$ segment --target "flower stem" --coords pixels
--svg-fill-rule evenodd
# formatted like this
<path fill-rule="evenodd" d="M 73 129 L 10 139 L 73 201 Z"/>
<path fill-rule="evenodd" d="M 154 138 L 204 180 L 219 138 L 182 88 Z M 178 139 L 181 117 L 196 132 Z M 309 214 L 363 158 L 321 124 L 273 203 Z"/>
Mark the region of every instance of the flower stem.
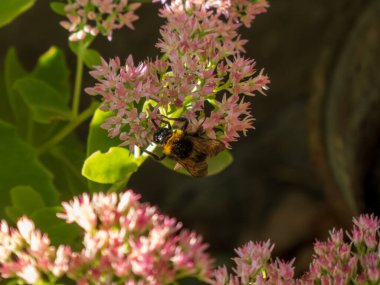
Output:
<path fill-rule="evenodd" d="M 74 119 L 71 121 L 54 136 L 40 147 L 38 148 L 37 153 L 39 156 L 61 141 L 68 135 L 78 126 L 92 115 L 98 106 L 99 104 L 98 102 L 94 101 L 91 105 L 80 114 Z"/>
<path fill-rule="evenodd" d="M 230 79 L 228 79 L 224 84 L 216 88 L 215 89 L 213 92 L 216 93 L 228 88 L 231 83 Z"/>
<path fill-rule="evenodd" d="M 78 115 L 79 111 L 80 99 L 81 93 L 81 89 L 83 70 L 83 59 L 86 48 L 86 46 L 81 40 L 79 43 L 77 55 L 77 60 L 76 73 L 74 91 L 72 107 L 72 112 L 73 120 L 75 120 Z"/>

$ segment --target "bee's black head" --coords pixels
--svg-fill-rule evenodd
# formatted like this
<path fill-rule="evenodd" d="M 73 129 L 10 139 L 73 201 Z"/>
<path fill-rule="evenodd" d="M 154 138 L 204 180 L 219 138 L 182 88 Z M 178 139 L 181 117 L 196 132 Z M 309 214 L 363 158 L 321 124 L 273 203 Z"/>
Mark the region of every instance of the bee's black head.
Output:
<path fill-rule="evenodd" d="M 161 127 L 157 129 L 153 136 L 153 141 L 154 143 L 162 145 L 163 144 L 171 137 L 173 133 L 171 129 Z"/>

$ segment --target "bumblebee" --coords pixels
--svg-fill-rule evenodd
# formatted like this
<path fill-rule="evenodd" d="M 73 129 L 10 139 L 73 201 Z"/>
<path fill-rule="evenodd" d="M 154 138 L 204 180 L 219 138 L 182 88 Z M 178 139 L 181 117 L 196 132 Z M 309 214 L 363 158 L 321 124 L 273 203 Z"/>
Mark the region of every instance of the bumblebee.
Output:
<path fill-rule="evenodd" d="M 167 157 L 176 161 L 190 173 L 193 177 L 203 177 L 207 175 L 208 169 L 207 158 L 213 156 L 226 149 L 224 143 L 215 139 L 209 139 L 202 137 L 202 132 L 200 127 L 195 133 L 186 132 L 190 121 L 185 117 L 173 118 L 163 117 L 167 119 L 165 120 L 160 119 L 161 122 L 159 126 L 154 119 L 152 121 L 156 128 L 156 130 L 153 135 L 153 142 L 162 147 L 163 154 L 160 156 L 144 149 L 142 150 L 159 161 Z M 168 120 L 177 121 L 184 124 L 179 128 L 173 129 Z M 163 128 L 161 125 L 162 123 L 166 125 Z"/>

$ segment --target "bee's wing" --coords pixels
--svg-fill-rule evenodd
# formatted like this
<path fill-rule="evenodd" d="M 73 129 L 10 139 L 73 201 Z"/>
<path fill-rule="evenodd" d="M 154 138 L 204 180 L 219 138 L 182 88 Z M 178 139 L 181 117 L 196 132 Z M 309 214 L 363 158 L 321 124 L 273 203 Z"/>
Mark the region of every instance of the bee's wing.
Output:
<path fill-rule="evenodd" d="M 182 159 L 176 160 L 193 176 L 198 177 L 202 177 L 207 175 L 208 171 L 208 166 L 206 161 L 207 157 L 216 155 L 217 154 L 225 149 L 225 145 L 220 141 L 211 139 L 207 139 L 202 137 L 196 136 L 188 136 L 192 143 L 193 149 L 190 156 L 186 159 Z"/>
<path fill-rule="evenodd" d="M 197 177 L 203 177 L 207 175 L 208 171 L 208 167 L 207 163 L 205 159 L 202 161 L 197 161 L 190 157 L 189 158 L 177 160 L 177 162 L 183 166 L 192 176 Z"/>
<path fill-rule="evenodd" d="M 226 149 L 224 143 L 218 140 L 213 139 L 209 139 L 201 137 L 191 136 L 190 139 L 193 143 L 194 151 L 198 153 L 203 153 L 210 157 L 216 155 L 220 152 Z"/>

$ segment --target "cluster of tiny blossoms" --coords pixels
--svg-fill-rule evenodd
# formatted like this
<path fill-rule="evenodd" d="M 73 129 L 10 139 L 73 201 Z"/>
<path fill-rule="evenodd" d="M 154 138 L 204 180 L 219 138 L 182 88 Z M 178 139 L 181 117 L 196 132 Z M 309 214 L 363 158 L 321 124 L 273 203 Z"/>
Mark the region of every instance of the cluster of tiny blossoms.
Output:
<path fill-rule="evenodd" d="M 228 274 L 227 268 L 224 266 L 217 269 L 214 272 L 211 284 L 216 285 L 239 285 L 258 284 L 256 285 L 265 284 L 294 284 L 293 274 L 294 276 L 294 269 L 292 266 L 293 261 L 287 263 L 278 259 L 274 261 L 271 260 L 271 253 L 274 247 L 269 240 L 266 242 L 261 242 L 255 243 L 251 241 L 241 247 L 236 249 L 237 257 L 233 259 L 236 265 L 234 269 L 236 275 Z"/>
<path fill-rule="evenodd" d="M 221 267 L 214 272 L 211 284 L 215 285 L 219 285 L 278 284 L 288 285 L 341 284 L 380 284 L 380 254 L 379 231 L 380 223 L 378 218 L 373 215 L 362 215 L 353 220 L 354 226 L 351 232 L 347 233 L 350 242 L 344 241 L 344 235 L 342 230 L 334 230 L 330 231 L 330 236 L 326 242 L 317 241 L 314 246 L 315 253 L 309 270 L 300 278 L 294 279 L 294 269 L 292 265 L 294 260 L 288 263 L 278 259 L 273 261 L 270 257 L 273 246 L 269 241 L 262 243 L 256 243 L 250 242 L 236 250 L 238 257 L 234 259 L 236 265 L 234 269 L 235 275 L 228 274 L 226 267 Z"/>
<path fill-rule="evenodd" d="M 156 208 L 139 202 L 140 197 L 129 190 L 118 195 L 114 193 L 110 194 L 97 193 L 92 198 L 86 194 L 75 198 L 71 201 L 63 204 L 64 212 L 57 215 L 68 223 L 76 223 L 84 230 L 83 249 L 78 252 L 73 251 L 67 246 L 60 246 L 56 248 L 50 245 L 49 238 L 35 229 L 33 223 L 26 218 L 20 219 L 17 225 L 17 229 L 9 228 L 6 222 L 2 221 L 0 235 L 0 277 L 5 278 L 16 278 L 28 284 L 34 284 L 44 281 L 53 282 L 63 276 L 76 280 L 77 284 L 85 285 L 90 284 L 157 284 L 173 284 L 178 278 L 192 277 L 207 281 L 211 273 L 211 260 L 205 252 L 207 247 L 195 233 L 185 230 L 181 230 L 182 225 L 175 220 L 159 213 Z"/>
<path fill-rule="evenodd" d="M 152 119 L 161 119 L 160 114 L 173 118 L 184 116 L 190 120 L 190 131 L 196 131 L 201 125 L 206 137 L 223 141 L 227 147 L 243 133 L 252 128 L 253 118 L 250 112 L 250 104 L 244 100 L 245 95 L 253 97 L 256 92 L 263 93 L 269 83 L 269 78 L 261 71 L 257 72 L 254 60 L 243 57 L 245 40 L 240 37 L 238 30 L 242 25 L 249 26 L 256 15 L 265 12 L 268 5 L 266 0 L 248 1 L 238 1 L 174 0 L 160 8 L 160 15 L 167 20 L 160 30 L 161 38 L 156 45 L 164 56 L 155 60 L 147 60 L 136 65 L 130 55 L 123 65 L 118 57 L 108 62 L 104 61 L 90 74 L 99 81 L 94 87 L 87 88 L 86 92 L 91 95 L 103 95 L 102 110 L 114 112 L 102 126 L 108 130 L 110 137 L 119 137 L 123 145 L 129 146 L 131 150 L 136 146 L 147 148 L 155 128 Z"/>
<path fill-rule="evenodd" d="M 1 221 L 0 230 L 0 275 L 2 279 L 11 278 L 18 278 L 29 284 L 35 284 L 45 276 L 49 276 L 50 281 L 56 279 L 64 275 L 68 269 L 71 252 L 70 247 L 62 245 L 57 248 L 51 246 L 48 236 L 35 229 L 33 222 L 25 217 L 21 217 L 17 223 L 17 229 L 10 228 L 5 221 Z"/>
<path fill-rule="evenodd" d="M 69 39 L 71 41 L 83 40 L 86 36 L 88 34 L 95 36 L 100 33 L 105 36 L 110 40 L 112 39 L 112 31 L 115 29 L 119 29 L 126 25 L 133 30 L 134 28 L 132 23 L 139 18 L 134 12 L 142 3 L 134 3 L 128 4 L 128 0 L 68 0 L 68 4 L 64 8 L 68 20 L 59 23 L 65 28 L 71 32 Z"/>

